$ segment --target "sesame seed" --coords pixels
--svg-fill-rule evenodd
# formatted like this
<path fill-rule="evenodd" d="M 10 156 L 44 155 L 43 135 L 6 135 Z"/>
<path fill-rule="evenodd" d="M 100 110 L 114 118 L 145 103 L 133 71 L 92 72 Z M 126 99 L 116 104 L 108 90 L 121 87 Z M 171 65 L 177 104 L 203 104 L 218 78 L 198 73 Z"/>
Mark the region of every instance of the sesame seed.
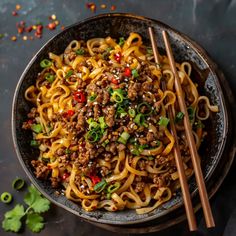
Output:
<path fill-rule="evenodd" d="M 52 16 L 51 14 L 51 19 L 53 20 L 57 20 L 55 19 L 57 18 L 55 14 L 53 14 Z"/>

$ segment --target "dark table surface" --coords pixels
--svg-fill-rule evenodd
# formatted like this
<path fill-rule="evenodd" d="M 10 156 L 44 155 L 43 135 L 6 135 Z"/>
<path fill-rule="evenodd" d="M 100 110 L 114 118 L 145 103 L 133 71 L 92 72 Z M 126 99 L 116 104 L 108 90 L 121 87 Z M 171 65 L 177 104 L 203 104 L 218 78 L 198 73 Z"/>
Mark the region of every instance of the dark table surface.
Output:
<path fill-rule="evenodd" d="M 19 193 L 15 192 L 11 189 L 11 182 L 17 176 L 22 177 L 29 182 L 17 159 L 13 145 L 11 133 L 11 108 L 12 100 L 15 88 L 20 76 L 28 62 L 43 44 L 54 35 L 61 30 L 62 25 L 66 26 L 97 14 L 111 12 L 127 12 L 145 16 L 160 20 L 184 33 L 199 43 L 219 66 L 224 73 L 234 93 L 236 92 L 236 0 L 212 0 L 208 1 L 198 0 L 167 0 L 163 1 L 159 0 L 129 0 L 93 1 L 97 4 L 97 9 L 95 13 L 86 8 L 87 1 L 81 0 L 22 0 L 16 1 L 0 0 L 0 33 L 5 35 L 0 41 L 0 122 L 1 126 L 0 139 L 0 192 L 9 191 L 13 193 L 15 201 L 10 206 L 0 203 L 0 219 L 2 222 L 4 212 L 8 210 L 13 206 L 15 202 L 21 201 L 25 191 Z M 230 172 L 224 181 L 220 189 L 212 199 L 211 203 L 216 222 L 216 228 L 212 230 L 206 230 L 201 210 L 197 214 L 199 229 L 197 233 L 189 233 L 186 222 L 180 224 L 158 233 L 159 236 L 176 235 L 174 236 L 201 235 L 222 235 L 227 236 L 236 235 L 236 167 L 234 163 Z M 38 234 L 47 236 L 52 235 L 62 236 L 71 235 L 104 235 L 120 235 L 103 230 L 81 220 L 77 217 L 56 206 L 52 206 L 51 210 L 45 215 L 46 223 L 45 229 Z M 54 31 L 44 30 L 42 39 L 23 41 L 22 36 L 18 37 L 16 27 L 16 22 L 23 20 L 28 24 L 33 24 L 38 20 L 46 23 L 49 22 L 48 16 L 55 14 L 60 22 L 60 26 Z M 19 12 L 19 16 L 12 16 L 12 12 L 15 8 L 15 4 L 19 4 L 23 7 Z M 19 234 L 26 235 L 34 235 L 26 229 Z M 11 233 L 5 233 L 0 227 L 0 235 L 15 235 Z M 15 36 L 19 39 L 15 42 L 11 41 L 11 36 Z M 107 9 L 101 9 L 100 4 L 106 4 Z M 115 10 L 111 10 L 112 5 L 116 6 Z M 146 234 L 148 235 L 158 235 L 157 234 Z"/>

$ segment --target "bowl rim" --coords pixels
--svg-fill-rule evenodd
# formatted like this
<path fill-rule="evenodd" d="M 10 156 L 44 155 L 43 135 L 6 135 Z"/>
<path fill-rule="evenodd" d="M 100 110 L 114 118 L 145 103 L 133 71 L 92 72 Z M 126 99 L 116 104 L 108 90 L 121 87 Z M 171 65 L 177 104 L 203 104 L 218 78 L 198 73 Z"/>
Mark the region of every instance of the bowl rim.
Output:
<path fill-rule="evenodd" d="M 164 216 L 170 213 L 183 206 L 183 200 L 180 201 L 169 209 L 165 211 L 160 213 L 158 216 L 154 215 L 149 216 L 144 219 L 126 221 L 110 221 L 105 219 L 99 218 L 99 219 L 94 216 L 90 216 L 79 212 L 59 202 L 54 199 L 37 183 L 35 178 L 30 172 L 26 166 L 23 160 L 18 144 L 16 132 L 16 109 L 17 99 L 19 94 L 20 88 L 28 71 L 35 61 L 40 53 L 44 50 L 45 46 L 61 35 L 65 34 L 66 32 L 75 27 L 82 24 L 99 19 L 110 17 L 120 17 L 131 18 L 147 22 L 154 25 L 158 25 L 176 34 L 185 40 L 193 48 L 203 61 L 205 61 L 210 68 L 213 75 L 218 79 L 214 81 L 220 89 L 220 94 L 219 99 L 225 108 L 225 100 L 224 96 L 222 92 L 222 88 L 219 82 L 218 75 L 214 66 L 215 64 L 212 60 L 207 54 L 205 50 L 193 40 L 184 34 L 175 29 L 168 25 L 158 20 L 138 15 L 127 13 L 104 13 L 106 14 L 101 14 L 81 20 L 68 26 L 62 31 L 56 34 L 44 43 L 27 65 L 20 77 L 15 89 L 12 104 L 12 132 L 13 142 L 17 157 L 27 176 L 30 180 L 41 193 L 53 203 L 58 206 L 78 216 L 87 220 L 92 221 L 99 223 L 103 223 L 112 225 L 129 225 L 142 223 L 156 219 Z M 225 146 L 227 138 L 228 128 L 229 127 L 228 122 L 229 118 L 227 112 L 223 112 L 225 123 L 226 121 L 220 150 L 217 155 L 222 156 Z M 214 172 L 220 160 L 219 157 L 214 165 L 205 177 L 206 182 Z M 192 193 L 194 197 L 198 191 L 197 187 Z M 211 194 L 210 198 L 213 196 Z M 199 208 L 197 206 L 197 211 Z"/>

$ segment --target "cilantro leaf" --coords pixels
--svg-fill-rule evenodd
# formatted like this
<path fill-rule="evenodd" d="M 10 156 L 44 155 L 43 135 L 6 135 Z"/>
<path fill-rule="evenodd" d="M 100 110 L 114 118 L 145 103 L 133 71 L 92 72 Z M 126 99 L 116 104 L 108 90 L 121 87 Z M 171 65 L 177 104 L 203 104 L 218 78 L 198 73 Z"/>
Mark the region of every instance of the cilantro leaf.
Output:
<path fill-rule="evenodd" d="M 50 201 L 45 198 L 41 196 L 40 192 L 33 186 L 31 186 L 28 188 L 29 192 L 25 195 L 24 200 L 24 202 L 32 208 L 35 212 L 36 213 L 42 213 L 48 210 L 49 210 L 50 206 Z"/>
<path fill-rule="evenodd" d="M 32 213 L 28 213 L 30 214 L 27 214 L 26 224 L 31 231 L 37 233 L 41 231 L 43 228 L 44 226 L 43 219 L 44 221 L 43 217 L 38 214 Z"/>
<path fill-rule="evenodd" d="M 2 223 L 2 227 L 5 231 L 9 231 L 18 232 L 20 230 L 22 223 L 21 224 L 21 219 L 25 214 L 24 208 L 23 205 L 21 205 L 17 204 L 13 209 L 5 213 L 4 217 L 5 217 Z"/>

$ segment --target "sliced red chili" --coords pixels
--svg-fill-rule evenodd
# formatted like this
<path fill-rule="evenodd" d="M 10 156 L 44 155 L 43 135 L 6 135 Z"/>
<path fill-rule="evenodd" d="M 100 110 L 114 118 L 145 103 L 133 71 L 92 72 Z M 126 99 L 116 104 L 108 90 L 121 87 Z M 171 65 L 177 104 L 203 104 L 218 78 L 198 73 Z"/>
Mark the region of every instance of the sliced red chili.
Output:
<path fill-rule="evenodd" d="M 30 119 L 26 122 L 29 124 L 33 124 L 35 122 L 31 119 Z"/>
<path fill-rule="evenodd" d="M 100 182 L 101 180 L 101 178 L 97 176 L 89 176 L 91 180 L 94 185 Z"/>
<path fill-rule="evenodd" d="M 86 102 L 86 98 L 83 92 L 79 91 L 78 91 L 74 93 L 73 96 L 74 100 L 80 103 Z"/>
<path fill-rule="evenodd" d="M 130 77 L 131 76 L 131 72 L 130 68 L 126 67 L 124 71 L 124 75 L 128 77 Z"/>
<path fill-rule="evenodd" d="M 62 179 L 65 180 L 70 176 L 70 174 L 66 172 L 62 175 Z"/>
<path fill-rule="evenodd" d="M 75 111 L 73 110 L 68 110 L 67 113 L 68 116 L 73 116 L 75 113 Z"/>
<path fill-rule="evenodd" d="M 120 53 L 116 53 L 114 56 L 115 60 L 120 63 L 121 59 L 121 54 Z"/>
<path fill-rule="evenodd" d="M 119 83 L 119 81 L 113 77 L 111 80 L 112 83 L 118 85 Z"/>
<path fill-rule="evenodd" d="M 47 27 L 48 27 L 49 30 L 54 30 L 56 28 L 56 24 L 53 22 L 51 23 L 49 23 Z"/>

